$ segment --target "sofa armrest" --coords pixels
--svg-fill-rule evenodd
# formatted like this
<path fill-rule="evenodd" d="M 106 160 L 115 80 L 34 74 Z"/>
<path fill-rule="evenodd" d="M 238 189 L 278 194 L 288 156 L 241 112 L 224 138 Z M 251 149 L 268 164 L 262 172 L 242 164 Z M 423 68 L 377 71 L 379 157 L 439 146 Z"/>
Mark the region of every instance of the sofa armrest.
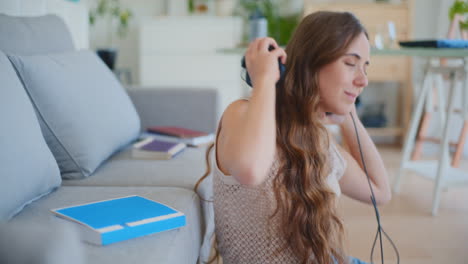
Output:
<path fill-rule="evenodd" d="M 0 263 L 19 264 L 27 264 L 31 263 L 40 264 L 60 264 L 64 263 L 71 264 L 84 264 L 85 260 L 84 249 L 77 231 L 75 227 L 68 223 L 62 223 L 63 220 L 56 221 L 51 217 L 55 221 L 35 221 L 23 220 L 17 221 L 13 220 L 7 223 L 3 222 L 0 223 Z"/>
<path fill-rule="evenodd" d="M 141 120 L 141 125 L 143 130 L 152 125 L 162 125 L 181 126 L 186 128 L 209 132 L 213 132 L 216 130 L 217 120 L 218 93 L 216 89 L 210 88 L 187 88 L 133 87 L 129 87 L 127 91 L 136 108 Z"/>

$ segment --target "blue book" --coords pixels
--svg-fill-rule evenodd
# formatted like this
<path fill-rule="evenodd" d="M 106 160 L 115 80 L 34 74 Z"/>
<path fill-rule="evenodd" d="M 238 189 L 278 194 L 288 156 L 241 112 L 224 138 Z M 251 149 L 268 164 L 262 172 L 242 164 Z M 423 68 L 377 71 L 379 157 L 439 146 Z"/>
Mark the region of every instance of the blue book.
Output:
<path fill-rule="evenodd" d="M 95 202 L 86 204 L 50 210 L 58 216 L 72 221 L 78 223 L 83 240 L 96 245 L 106 245 L 121 241 L 143 236 L 182 227 L 186 225 L 186 218 L 183 213 L 163 204 L 136 195 L 132 196 Z"/>

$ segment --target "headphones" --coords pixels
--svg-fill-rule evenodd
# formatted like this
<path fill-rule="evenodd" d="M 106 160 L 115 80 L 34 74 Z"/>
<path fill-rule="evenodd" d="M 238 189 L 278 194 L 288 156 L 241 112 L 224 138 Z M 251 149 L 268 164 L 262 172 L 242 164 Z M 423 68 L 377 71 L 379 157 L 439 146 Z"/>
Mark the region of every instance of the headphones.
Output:
<path fill-rule="evenodd" d="M 354 117 L 350 111 L 350 115 L 355 129 L 356 137 L 359 149 L 364 171 L 367 177 L 368 182 L 371 193 L 371 197 L 370 198 L 374 208 L 377 224 L 377 231 L 373 243 L 370 256 L 371 264 L 374 264 L 373 258 L 375 246 L 376 246 L 377 238 L 379 238 L 380 247 L 381 253 L 381 263 L 384 264 L 384 254 L 383 247 L 382 232 L 391 244 L 396 254 L 397 258 L 397 263 L 399 264 L 400 258 L 398 250 L 396 246 L 388 234 L 384 230 L 380 222 L 380 216 L 371 182 L 367 170 L 362 149 L 358 132 Z M 250 76 L 249 76 L 245 61 L 245 56 L 243 56 L 241 62 L 241 66 L 245 71 L 245 81 L 251 88 L 252 86 Z M 280 75 L 280 81 L 284 78 L 286 68 L 279 58 L 278 60 Z M 271 51 L 275 49 L 271 44 L 267 50 Z M 328 116 L 333 114 L 329 112 L 326 112 L 327 117 Z"/>
<path fill-rule="evenodd" d="M 252 85 L 250 77 L 248 73 L 247 66 L 246 68 L 245 56 L 243 56 L 241 62 L 241 66 L 244 70 L 245 69 L 246 74 L 245 75 L 245 81 L 251 88 L 252 86 Z M 278 60 L 280 75 L 280 79 L 281 81 L 284 77 L 286 69 L 284 64 L 282 63 L 280 57 Z M 274 46 L 270 45 L 268 49 L 268 51 L 271 51 L 275 49 Z"/>

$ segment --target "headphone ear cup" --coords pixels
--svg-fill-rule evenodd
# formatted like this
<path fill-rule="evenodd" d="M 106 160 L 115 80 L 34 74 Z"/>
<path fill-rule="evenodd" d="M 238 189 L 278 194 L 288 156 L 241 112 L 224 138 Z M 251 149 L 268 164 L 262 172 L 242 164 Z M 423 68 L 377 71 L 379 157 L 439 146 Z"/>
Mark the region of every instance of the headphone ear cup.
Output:
<path fill-rule="evenodd" d="M 246 83 L 251 87 L 252 87 L 251 80 L 247 70 L 246 69 L 246 74 L 245 79 Z"/>
<path fill-rule="evenodd" d="M 243 56 L 241 60 L 241 66 L 245 71 L 245 81 L 251 88 L 252 86 L 250 77 L 248 73 L 247 66 L 246 68 L 245 56 Z"/>
<path fill-rule="evenodd" d="M 286 66 L 282 63 L 281 62 L 279 58 L 278 63 L 279 63 L 280 79 L 284 79 L 285 74 L 286 70 Z"/>
<path fill-rule="evenodd" d="M 245 68 L 245 82 L 251 87 L 252 87 L 251 80 L 247 69 L 245 60 L 245 56 L 243 56 L 241 60 L 241 66 L 244 70 Z M 284 77 L 286 69 L 285 65 L 281 62 L 281 59 L 278 59 L 279 68 L 280 74 L 280 79 L 281 81 Z M 271 45 L 269 49 L 270 51 L 273 49 L 274 49 Z"/>

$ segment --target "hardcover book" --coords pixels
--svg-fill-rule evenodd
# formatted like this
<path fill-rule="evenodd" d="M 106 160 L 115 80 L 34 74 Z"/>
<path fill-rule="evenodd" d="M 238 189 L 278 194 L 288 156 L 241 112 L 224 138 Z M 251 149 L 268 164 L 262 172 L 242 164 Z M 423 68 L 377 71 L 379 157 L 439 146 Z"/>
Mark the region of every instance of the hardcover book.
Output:
<path fill-rule="evenodd" d="M 200 131 L 188 129 L 180 127 L 172 126 L 152 126 L 148 128 L 148 131 L 151 132 L 165 135 L 183 138 L 190 138 L 204 136 L 208 135 L 208 133 Z"/>
<path fill-rule="evenodd" d="M 186 218 L 183 213 L 161 203 L 137 195 L 95 202 L 91 203 L 50 210 L 59 217 L 77 223 L 83 240 L 96 245 L 106 245 L 121 241 L 178 228 L 182 227 L 186 225 Z"/>
<path fill-rule="evenodd" d="M 153 134 L 156 139 L 172 142 L 179 142 L 184 143 L 188 145 L 194 146 L 198 146 L 206 144 L 213 142 L 214 138 L 214 134 L 190 129 L 172 126 L 152 126 L 147 129 L 147 131 Z"/>
<path fill-rule="evenodd" d="M 163 140 L 153 138 L 152 136 L 134 144 L 132 151 L 132 157 L 136 158 L 147 159 L 170 159 L 177 154 L 184 150 L 186 146 L 184 143 L 163 141 Z"/>

